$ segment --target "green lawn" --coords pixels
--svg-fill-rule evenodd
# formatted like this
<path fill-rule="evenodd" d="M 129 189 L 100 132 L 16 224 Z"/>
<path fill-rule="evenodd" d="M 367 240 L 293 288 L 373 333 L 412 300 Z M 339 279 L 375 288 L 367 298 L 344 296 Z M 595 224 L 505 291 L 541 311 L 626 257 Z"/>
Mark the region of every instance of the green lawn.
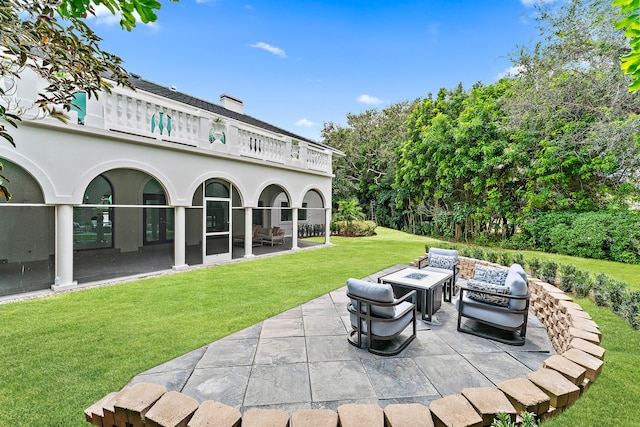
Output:
<path fill-rule="evenodd" d="M 243 262 L 0 306 L 0 426 L 85 426 L 83 410 L 111 391 L 117 391 L 136 374 L 342 286 L 348 277 L 362 277 L 394 264 L 408 262 L 423 253 L 425 242 L 435 246 L 436 241 L 385 229 L 378 229 L 378 235 L 370 238 L 332 238 L 334 246 L 292 254 Z M 579 301 L 601 326 L 607 351 L 604 373 L 586 395 L 572 408 L 548 425 L 634 425 L 633 409 L 640 398 L 637 352 L 640 332 L 631 330 L 625 322 L 605 309 L 598 308 L 586 301 Z M 622 264 L 604 263 L 615 270 L 628 268 Z M 640 287 L 640 275 L 635 275 L 633 284 Z"/>

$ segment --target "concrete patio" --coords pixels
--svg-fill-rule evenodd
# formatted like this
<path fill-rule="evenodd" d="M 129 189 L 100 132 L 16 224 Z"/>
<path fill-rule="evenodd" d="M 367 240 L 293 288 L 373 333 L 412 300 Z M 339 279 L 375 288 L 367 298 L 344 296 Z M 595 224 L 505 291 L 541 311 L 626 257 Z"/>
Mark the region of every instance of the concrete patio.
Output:
<path fill-rule="evenodd" d="M 435 316 L 441 324 L 437 326 L 418 320 L 417 338 L 399 355 L 392 357 L 380 357 L 354 347 L 347 342 L 347 334 L 350 329 L 347 305 L 346 288 L 342 288 L 142 373 L 133 378 L 130 384 L 142 382 L 164 385 L 169 391 L 174 390 L 193 397 L 198 401 L 213 400 L 238 408 L 243 412 L 252 408 L 275 408 L 293 412 L 299 409 L 335 409 L 344 403 L 372 403 L 383 407 L 392 403 L 420 403 L 428 407 L 430 402 L 470 387 L 491 387 L 504 380 L 521 377 L 539 369 L 553 351 L 547 332 L 535 316 L 530 315 L 526 345 L 512 346 L 456 332 L 457 313 L 453 304 L 445 302 Z M 372 281 L 407 265 L 397 265 L 365 278 Z"/>

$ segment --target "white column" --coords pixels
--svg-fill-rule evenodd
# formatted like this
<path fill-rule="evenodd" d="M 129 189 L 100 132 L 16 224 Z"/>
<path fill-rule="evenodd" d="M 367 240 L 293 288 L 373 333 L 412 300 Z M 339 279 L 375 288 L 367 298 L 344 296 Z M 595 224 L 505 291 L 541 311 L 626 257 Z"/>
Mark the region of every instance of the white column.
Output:
<path fill-rule="evenodd" d="M 186 245 L 186 211 L 184 206 L 177 206 L 173 209 L 175 210 L 174 251 L 174 265 L 172 268 L 175 270 L 181 270 L 187 268 L 188 266 L 185 261 L 186 257 L 185 255 Z"/>
<path fill-rule="evenodd" d="M 73 280 L 73 205 L 56 205 L 56 242 L 55 265 L 55 280 L 51 290 L 58 291 L 69 289 L 76 286 L 77 282 Z"/>
<path fill-rule="evenodd" d="M 245 207 L 245 227 L 244 236 L 245 258 L 255 257 L 252 252 L 253 228 L 252 220 L 253 222 L 252 207 Z"/>
<path fill-rule="evenodd" d="M 330 244 L 330 238 L 331 232 L 330 228 L 332 216 L 332 212 L 330 206 L 329 208 L 325 208 L 325 244 Z"/>
<path fill-rule="evenodd" d="M 295 208 L 292 208 L 292 249 L 294 250 L 299 249 L 298 244 L 298 214 L 299 210 L 297 207 L 293 207 Z"/>

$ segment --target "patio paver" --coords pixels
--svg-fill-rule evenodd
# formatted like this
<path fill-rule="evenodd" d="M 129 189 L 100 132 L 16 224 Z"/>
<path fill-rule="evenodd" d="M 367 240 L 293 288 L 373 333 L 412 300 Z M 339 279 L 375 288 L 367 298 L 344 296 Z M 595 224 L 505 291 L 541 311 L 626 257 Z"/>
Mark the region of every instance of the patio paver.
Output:
<path fill-rule="evenodd" d="M 347 342 L 348 321 L 346 288 L 341 288 L 159 366 L 137 375 L 130 383 L 148 382 L 165 386 L 169 390 L 179 391 L 200 401 L 213 400 L 238 409 L 243 413 L 251 409 L 281 409 L 290 412 L 313 409 L 335 409 L 344 404 L 373 404 L 382 406 L 399 403 L 419 403 L 426 405 L 450 394 L 458 394 L 469 387 L 492 387 L 510 378 L 527 378 L 528 374 L 542 367 L 544 360 L 554 353 L 542 324 L 530 314 L 526 346 L 511 346 L 456 332 L 457 313 L 453 304 L 444 302 L 436 315 L 442 325 L 435 326 L 419 320 L 417 337 L 401 354 L 391 357 L 382 357 L 354 347 Z M 407 266 L 399 265 L 368 276 L 370 280 Z"/>

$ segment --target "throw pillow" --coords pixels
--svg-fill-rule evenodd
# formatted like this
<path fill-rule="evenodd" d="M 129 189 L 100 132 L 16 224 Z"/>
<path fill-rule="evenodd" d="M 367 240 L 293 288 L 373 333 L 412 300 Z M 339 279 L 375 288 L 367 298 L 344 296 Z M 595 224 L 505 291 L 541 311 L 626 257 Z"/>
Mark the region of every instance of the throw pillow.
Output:
<path fill-rule="evenodd" d="M 473 279 L 469 279 L 467 283 L 468 288 L 483 291 L 488 291 L 505 295 L 509 295 L 510 291 L 510 287 L 503 285 L 498 285 Z M 475 300 L 495 305 L 506 307 L 509 305 L 509 298 L 501 297 L 494 295 L 469 291 L 468 293 L 468 297 Z"/>
<path fill-rule="evenodd" d="M 430 254 L 428 260 L 428 267 L 447 269 L 448 270 L 453 270 L 456 261 L 454 257 L 440 255 L 434 254 Z"/>
<path fill-rule="evenodd" d="M 509 270 L 504 268 L 490 267 L 478 264 L 475 264 L 475 267 L 473 279 L 498 285 L 504 285 Z"/>

